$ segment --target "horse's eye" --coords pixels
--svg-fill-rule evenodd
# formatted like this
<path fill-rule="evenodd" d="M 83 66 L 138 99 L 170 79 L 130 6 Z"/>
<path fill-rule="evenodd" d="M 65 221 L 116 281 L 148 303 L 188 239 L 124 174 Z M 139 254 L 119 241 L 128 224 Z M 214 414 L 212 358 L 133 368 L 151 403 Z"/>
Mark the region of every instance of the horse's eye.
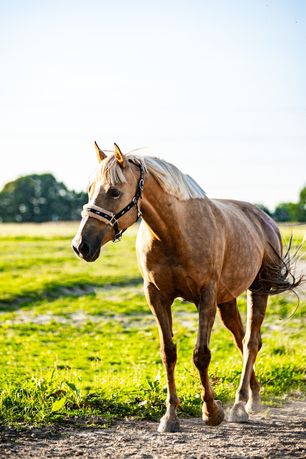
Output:
<path fill-rule="evenodd" d="M 119 198 L 121 194 L 119 190 L 114 188 L 110 188 L 107 193 L 111 198 L 115 199 Z"/>

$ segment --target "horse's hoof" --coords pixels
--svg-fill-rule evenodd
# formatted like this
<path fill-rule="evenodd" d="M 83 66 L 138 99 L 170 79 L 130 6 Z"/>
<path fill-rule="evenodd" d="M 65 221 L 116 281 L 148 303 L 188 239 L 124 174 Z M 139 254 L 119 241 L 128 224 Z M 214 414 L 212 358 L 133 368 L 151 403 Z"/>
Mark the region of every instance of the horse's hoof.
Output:
<path fill-rule="evenodd" d="M 164 417 L 162 419 L 161 417 L 160 423 L 158 428 L 158 432 L 161 433 L 169 433 L 180 432 L 181 428 L 180 430 L 179 420 L 177 419 L 172 419 Z"/>
<path fill-rule="evenodd" d="M 244 403 L 242 402 L 238 402 L 237 404 L 236 402 L 230 412 L 229 418 L 229 422 L 241 423 L 245 423 L 248 422 L 249 417 L 247 412 L 246 412 Z"/>
<path fill-rule="evenodd" d="M 207 426 L 217 426 L 223 421 L 224 417 L 224 410 L 223 410 L 221 402 L 219 400 L 215 400 L 215 409 L 213 413 L 214 414 L 209 414 L 203 410 L 203 420 Z M 204 408 L 205 404 L 203 407 Z"/>
<path fill-rule="evenodd" d="M 261 402 L 260 397 L 258 397 L 254 398 L 250 397 L 245 407 L 247 413 L 259 413 L 263 408 Z"/>

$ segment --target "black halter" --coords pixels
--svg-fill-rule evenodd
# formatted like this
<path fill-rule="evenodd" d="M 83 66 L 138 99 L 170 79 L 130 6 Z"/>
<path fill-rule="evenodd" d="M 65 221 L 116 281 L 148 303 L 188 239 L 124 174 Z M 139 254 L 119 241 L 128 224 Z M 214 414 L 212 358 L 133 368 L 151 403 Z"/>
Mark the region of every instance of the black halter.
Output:
<path fill-rule="evenodd" d="M 137 207 L 137 216 L 136 220 L 137 222 L 141 215 L 141 213 L 138 202 L 141 197 L 143 189 L 144 183 L 144 169 L 141 164 L 137 164 L 130 160 L 128 161 L 130 162 L 138 167 L 140 171 L 140 176 L 137 185 L 136 191 L 134 196 L 129 204 L 115 214 L 114 213 L 95 205 L 87 204 L 83 206 L 82 217 L 89 216 L 97 219 L 102 221 L 107 219 L 107 223 L 111 225 L 114 231 L 114 235 L 113 240 L 115 242 L 121 240 L 123 232 L 126 230 L 119 230 L 119 224 L 118 220 L 130 210 L 135 206 Z"/>

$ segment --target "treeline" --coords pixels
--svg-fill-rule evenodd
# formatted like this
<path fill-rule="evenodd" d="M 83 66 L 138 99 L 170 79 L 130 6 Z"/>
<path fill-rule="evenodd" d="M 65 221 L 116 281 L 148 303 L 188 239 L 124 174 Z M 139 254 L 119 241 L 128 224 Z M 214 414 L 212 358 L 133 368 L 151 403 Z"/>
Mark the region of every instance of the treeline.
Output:
<path fill-rule="evenodd" d="M 87 194 L 84 192 L 76 192 L 67 188 L 64 183 L 57 181 L 52 174 L 47 173 L 45 174 L 35 174 L 21 177 L 6 184 L 0 193 L 0 222 L 40 222 L 51 221 L 78 220 L 83 206 L 87 201 Z M 273 217 L 276 221 L 281 222 L 293 221 L 298 222 L 306 222 L 306 186 L 300 192 L 298 203 L 280 203 L 273 212 L 265 206 L 260 204 L 257 206 Z"/>
<path fill-rule="evenodd" d="M 87 201 L 87 194 L 83 192 L 78 193 L 67 188 L 64 183 L 57 181 L 52 174 L 47 173 L 45 174 L 35 174 L 21 177 L 6 184 L 0 193 L 0 222 L 42 222 L 51 221 L 78 220 L 83 206 Z"/>
<path fill-rule="evenodd" d="M 299 195 L 299 201 L 296 203 L 291 202 L 287 202 L 281 203 L 277 205 L 273 212 L 264 205 L 260 204 L 256 205 L 263 210 L 268 214 L 275 220 L 279 222 L 306 222 L 306 186 L 301 191 Z"/>

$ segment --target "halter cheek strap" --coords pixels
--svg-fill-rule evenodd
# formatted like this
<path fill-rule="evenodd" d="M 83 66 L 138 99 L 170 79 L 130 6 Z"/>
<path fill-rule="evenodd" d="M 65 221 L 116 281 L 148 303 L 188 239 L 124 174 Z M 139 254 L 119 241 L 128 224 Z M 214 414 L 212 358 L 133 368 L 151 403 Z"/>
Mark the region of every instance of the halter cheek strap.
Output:
<path fill-rule="evenodd" d="M 125 230 L 119 230 L 119 224 L 118 220 L 130 210 L 136 206 L 137 210 L 137 216 L 136 221 L 140 218 L 141 214 L 138 201 L 141 197 L 143 189 L 144 183 L 144 170 L 142 164 L 136 164 L 129 160 L 139 168 L 140 172 L 140 177 L 138 181 L 136 190 L 135 194 L 130 203 L 118 212 L 116 214 L 93 204 L 89 203 L 83 206 L 82 217 L 91 217 L 108 224 L 113 228 L 114 233 L 113 242 L 120 241 Z"/>

